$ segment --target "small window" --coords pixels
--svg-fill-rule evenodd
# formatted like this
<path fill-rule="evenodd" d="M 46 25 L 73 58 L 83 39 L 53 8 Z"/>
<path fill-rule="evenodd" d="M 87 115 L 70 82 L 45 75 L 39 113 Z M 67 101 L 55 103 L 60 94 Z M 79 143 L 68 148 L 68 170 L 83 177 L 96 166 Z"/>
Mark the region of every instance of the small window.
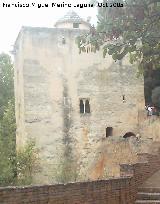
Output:
<path fill-rule="evenodd" d="M 89 100 L 86 100 L 85 103 L 85 107 L 86 113 L 90 113 L 90 107 Z"/>
<path fill-rule="evenodd" d="M 126 96 L 124 95 L 122 96 L 123 102 L 124 104 L 126 101 Z"/>
<path fill-rule="evenodd" d="M 66 41 L 64 37 L 62 39 L 62 44 L 66 44 Z"/>
<path fill-rule="evenodd" d="M 73 28 L 79 28 L 79 23 L 73 23 Z"/>
<path fill-rule="evenodd" d="M 80 113 L 87 114 L 85 113 L 90 113 L 90 106 L 89 99 L 80 99 Z"/>
<path fill-rule="evenodd" d="M 107 127 L 106 130 L 106 137 L 112 136 L 113 134 L 113 128 L 111 127 Z"/>
<path fill-rule="evenodd" d="M 80 113 L 84 113 L 84 105 L 83 100 L 80 100 Z"/>

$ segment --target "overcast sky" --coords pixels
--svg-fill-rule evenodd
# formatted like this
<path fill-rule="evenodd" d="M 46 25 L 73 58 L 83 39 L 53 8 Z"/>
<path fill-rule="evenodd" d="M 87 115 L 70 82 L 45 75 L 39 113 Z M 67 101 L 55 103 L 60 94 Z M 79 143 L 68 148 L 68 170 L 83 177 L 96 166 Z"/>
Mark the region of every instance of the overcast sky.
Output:
<path fill-rule="evenodd" d="M 85 19 L 89 16 L 93 17 L 92 18 L 91 23 L 95 23 L 96 21 L 96 17 L 97 13 L 96 12 L 96 8 L 74 8 L 74 5 L 78 3 L 89 3 L 89 0 L 58 0 L 54 1 L 50 0 L 17 0 L 0 0 L 0 53 L 5 52 L 10 53 L 8 52 L 12 50 L 12 47 L 19 32 L 22 26 L 46 27 L 53 27 L 53 26 L 57 19 L 61 18 L 67 11 L 72 9 L 73 10 L 77 12 L 81 17 Z M 3 7 L 3 3 L 8 4 L 17 4 L 18 6 L 18 2 L 21 3 L 29 3 L 30 5 L 35 2 L 35 6 L 28 8 L 16 8 L 12 5 L 10 6 L 12 7 Z M 67 5 L 65 8 L 61 8 L 53 7 L 50 5 L 53 3 L 70 3 L 72 4 L 72 8 L 68 8 Z M 44 5 L 46 3 L 50 4 L 49 8 L 37 8 L 38 4 L 40 4 Z"/>

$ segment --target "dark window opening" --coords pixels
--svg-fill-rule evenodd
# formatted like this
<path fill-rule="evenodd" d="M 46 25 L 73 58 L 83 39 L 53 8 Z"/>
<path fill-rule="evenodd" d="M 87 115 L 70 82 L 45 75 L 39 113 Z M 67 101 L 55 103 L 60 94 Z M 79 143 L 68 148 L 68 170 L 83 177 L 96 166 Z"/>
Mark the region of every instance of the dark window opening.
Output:
<path fill-rule="evenodd" d="M 113 134 L 113 128 L 111 127 L 107 127 L 106 130 L 106 137 L 112 136 Z"/>
<path fill-rule="evenodd" d="M 132 137 L 136 137 L 136 136 L 133 132 L 128 132 L 122 137 L 124 138 L 128 138 L 134 136 Z"/>
<path fill-rule="evenodd" d="M 122 95 L 123 103 L 127 102 L 126 101 L 126 98 L 124 94 L 123 97 Z"/>
<path fill-rule="evenodd" d="M 90 107 L 89 100 L 86 100 L 85 103 L 85 111 L 86 113 L 90 113 Z"/>
<path fill-rule="evenodd" d="M 80 113 L 84 113 L 84 105 L 83 100 L 80 100 Z"/>
<path fill-rule="evenodd" d="M 64 37 L 62 39 L 62 44 L 66 44 L 66 41 Z"/>
<path fill-rule="evenodd" d="M 79 23 L 73 23 L 73 28 L 79 28 Z"/>

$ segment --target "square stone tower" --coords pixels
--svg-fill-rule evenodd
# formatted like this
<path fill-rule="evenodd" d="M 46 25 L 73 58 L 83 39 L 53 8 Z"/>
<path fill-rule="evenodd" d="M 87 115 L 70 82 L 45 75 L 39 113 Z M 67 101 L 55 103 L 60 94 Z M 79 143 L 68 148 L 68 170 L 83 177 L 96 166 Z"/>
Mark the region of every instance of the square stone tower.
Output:
<path fill-rule="evenodd" d="M 69 12 L 61 19 L 56 23 L 54 28 L 22 27 L 15 44 L 15 86 L 16 108 L 17 136 L 17 149 L 25 144 L 27 140 L 34 139 L 39 152 L 40 164 L 39 170 L 34 173 L 34 183 L 51 183 L 56 182 L 60 177 L 62 181 L 70 177 L 76 177 L 79 171 L 84 165 L 83 161 L 90 160 L 87 156 L 89 152 L 94 154 L 96 142 L 103 138 L 113 135 L 113 137 L 123 135 L 127 132 L 138 133 L 138 111 L 144 106 L 143 85 L 143 80 L 136 77 L 136 68 L 130 65 L 126 57 L 121 63 L 112 61 L 111 55 L 103 59 L 102 51 L 94 53 L 80 53 L 75 42 L 76 37 L 90 31 L 90 24 L 82 19 L 74 12 Z M 65 178 L 62 177 L 65 171 Z M 66 172 L 70 172 L 69 177 Z"/>

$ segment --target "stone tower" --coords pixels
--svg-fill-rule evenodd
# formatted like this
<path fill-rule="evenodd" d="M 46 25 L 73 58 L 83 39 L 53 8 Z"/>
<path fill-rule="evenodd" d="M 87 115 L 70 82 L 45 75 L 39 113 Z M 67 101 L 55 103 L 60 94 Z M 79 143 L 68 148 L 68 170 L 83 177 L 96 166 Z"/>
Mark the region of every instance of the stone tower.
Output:
<path fill-rule="evenodd" d="M 123 135 L 127 132 L 138 133 L 138 110 L 144 106 L 143 98 L 143 80 L 136 77 L 136 69 L 130 66 L 127 58 L 120 63 L 114 62 L 110 56 L 103 58 L 102 51 L 94 53 L 80 53 L 74 39 L 79 35 L 90 31 L 90 24 L 79 17 L 75 12 L 71 11 L 56 23 L 54 28 L 22 27 L 15 44 L 15 86 L 16 108 L 17 134 L 17 149 L 25 144 L 27 140 L 33 138 L 39 151 L 40 165 L 39 171 L 35 171 L 34 180 L 35 183 L 52 183 L 58 180 L 67 180 L 67 177 L 76 177 L 79 169 L 83 169 L 84 165 L 92 158 L 92 153 L 96 144 L 100 139 L 105 138 L 111 135 L 115 136 Z"/>

